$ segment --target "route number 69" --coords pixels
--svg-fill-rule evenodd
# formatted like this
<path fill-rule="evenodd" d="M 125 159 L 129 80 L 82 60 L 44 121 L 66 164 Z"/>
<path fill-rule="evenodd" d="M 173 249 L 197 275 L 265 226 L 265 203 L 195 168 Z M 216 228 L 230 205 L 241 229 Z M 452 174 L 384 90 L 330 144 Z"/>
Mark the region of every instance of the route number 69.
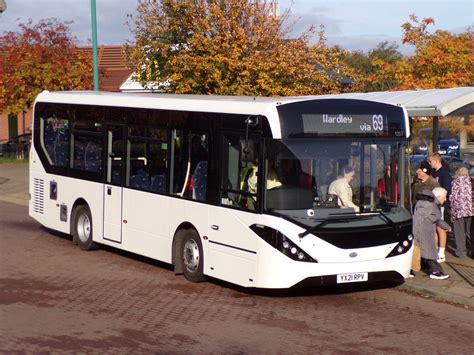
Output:
<path fill-rule="evenodd" d="M 381 115 L 373 115 L 373 124 L 372 124 L 374 132 L 375 131 L 382 131 L 384 128 L 383 120 L 383 116 Z"/>

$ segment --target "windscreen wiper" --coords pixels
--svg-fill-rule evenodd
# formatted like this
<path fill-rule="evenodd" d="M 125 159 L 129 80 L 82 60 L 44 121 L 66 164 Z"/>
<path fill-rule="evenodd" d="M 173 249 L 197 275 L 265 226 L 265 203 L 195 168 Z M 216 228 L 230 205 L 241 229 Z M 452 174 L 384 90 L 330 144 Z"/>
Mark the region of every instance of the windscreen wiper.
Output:
<path fill-rule="evenodd" d="M 359 214 L 366 215 L 371 215 L 376 214 L 387 222 L 388 225 L 392 227 L 396 232 L 397 228 L 397 224 L 391 219 L 381 210 L 378 210 L 374 211 L 362 212 Z"/>
<path fill-rule="evenodd" d="M 309 227 L 307 230 L 299 234 L 299 238 L 303 238 L 309 234 L 319 230 L 324 226 L 331 223 L 346 222 L 357 219 L 361 218 L 353 214 L 348 214 L 340 213 L 338 214 L 333 214 L 326 219 L 320 223 L 314 226 Z"/>

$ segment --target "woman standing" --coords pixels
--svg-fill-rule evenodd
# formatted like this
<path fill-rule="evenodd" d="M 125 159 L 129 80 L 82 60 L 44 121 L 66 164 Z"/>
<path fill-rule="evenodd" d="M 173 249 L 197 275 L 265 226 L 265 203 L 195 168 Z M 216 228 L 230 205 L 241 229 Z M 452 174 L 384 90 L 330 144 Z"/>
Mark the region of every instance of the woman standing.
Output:
<path fill-rule="evenodd" d="M 430 278 L 435 279 L 445 279 L 450 276 L 443 273 L 443 269 L 437 260 L 438 253 L 435 238 L 435 232 L 437 227 L 444 229 L 442 230 L 450 231 L 450 226 L 442 218 L 440 206 L 446 201 L 447 196 L 447 192 L 444 188 L 436 187 L 431 191 L 426 189 L 421 191 L 418 195 L 418 200 L 415 206 L 413 216 L 413 234 L 415 238 L 415 245 L 419 245 L 421 254 L 421 258 L 425 260 L 429 270 Z"/>
<path fill-rule="evenodd" d="M 460 167 L 455 174 L 452 183 L 452 190 L 450 198 L 451 206 L 451 219 L 453 223 L 456 245 L 456 256 L 461 258 L 466 256 L 466 239 L 470 241 L 471 245 L 471 251 L 473 248 L 473 240 L 469 238 L 474 237 L 474 236 L 470 236 L 470 228 L 472 212 L 472 187 L 468 171 L 466 167 Z"/>

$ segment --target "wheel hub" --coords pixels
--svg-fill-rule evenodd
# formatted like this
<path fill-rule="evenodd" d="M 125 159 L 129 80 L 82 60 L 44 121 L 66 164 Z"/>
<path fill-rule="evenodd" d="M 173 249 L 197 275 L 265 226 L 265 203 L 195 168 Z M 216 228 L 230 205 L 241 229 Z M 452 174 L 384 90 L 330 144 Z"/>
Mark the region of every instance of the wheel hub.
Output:
<path fill-rule="evenodd" d="M 77 226 L 77 230 L 79 239 L 83 242 L 87 242 L 87 241 L 90 237 L 91 229 L 91 225 L 89 217 L 85 214 L 82 214 L 78 219 Z"/>
<path fill-rule="evenodd" d="M 191 239 L 186 242 L 184 246 L 183 253 L 184 264 L 187 270 L 191 272 L 195 272 L 197 269 L 199 265 L 199 258 L 200 260 L 199 249 L 197 243 L 193 240 Z"/>

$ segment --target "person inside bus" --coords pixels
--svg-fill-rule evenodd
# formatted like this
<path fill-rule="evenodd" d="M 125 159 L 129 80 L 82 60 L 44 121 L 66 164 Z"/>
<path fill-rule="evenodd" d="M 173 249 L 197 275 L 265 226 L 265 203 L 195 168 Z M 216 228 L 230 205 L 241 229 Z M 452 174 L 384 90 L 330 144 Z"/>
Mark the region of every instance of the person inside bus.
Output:
<path fill-rule="evenodd" d="M 348 165 L 343 167 L 341 173 L 341 177 L 331 183 L 328 190 L 328 194 L 337 195 L 338 199 L 338 203 L 340 207 L 347 208 L 354 208 L 355 212 L 359 212 L 359 207 L 353 203 L 352 198 L 352 189 L 350 184 L 352 181 L 355 174 L 354 168 Z"/>
<path fill-rule="evenodd" d="M 204 161 L 208 161 L 208 153 L 207 151 L 202 144 L 202 140 L 200 135 L 195 135 L 192 137 L 191 144 L 191 173 L 194 172 L 196 167 L 199 162 Z"/>
<path fill-rule="evenodd" d="M 280 181 L 285 185 L 289 185 L 298 186 L 298 178 L 301 171 L 300 163 L 297 159 L 284 158 L 279 159 L 279 163 L 277 168 L 272 167 L 271 170 L 269 167 L 269 172 L 275 173 L 275 179 L 276 177 L 276 172 L 278 169 L 278 176 L 280 177 Z"/>
<path fill-rule="evenodd" d="M 395 200 L 392 199 L 393 194 L 392 189 L 391 172 L 391 168 L 390 164 L 386 166 L 384 176 L 378 180 L 377 187 L 378 192 L 381 204 L 387 203 L 390 201 L 398 202 L 398 183 L 399 182 L 395 181 L 395 191 L 394 196 Z"/>
<path fill-rule="evenodd" d="M 246 186 L 246 191 L 250 193 L 255 195 L 257 194 L 258 178 L 258 171 L 257 166 L 251 166 L 253 167 L 249 170 L 248 177 L 244 186 Z M 282 186 L 282 182 L 278 178 L 276 171 L 272 163 L 268 163 L 268 167 L 266 185 L 266 189 L 269 190 Z M 254 209 L 256 201 L 256 196 L 252 196 L 247 199 L 247 208 Z"/>

